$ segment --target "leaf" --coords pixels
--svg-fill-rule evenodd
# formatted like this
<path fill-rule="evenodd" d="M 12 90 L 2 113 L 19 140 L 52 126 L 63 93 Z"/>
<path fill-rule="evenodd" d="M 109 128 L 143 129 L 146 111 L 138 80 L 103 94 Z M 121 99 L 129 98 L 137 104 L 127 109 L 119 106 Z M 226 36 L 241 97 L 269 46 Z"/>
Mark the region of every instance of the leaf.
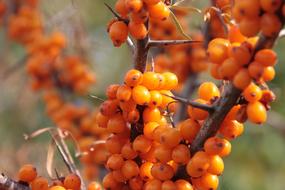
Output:
<path fill-rule="evenodd" d="M 176 26 L 180 33 L 186 38 L 190 40 L 192 40 L 192 39 L 189 35 L 185 33 L 177 18 L 174 13 L 170 10 L 170 15 Z"/>
<path fill-rule="evenodd" d="M 181 6 L 173 5 L 169 8 L 175 9 L 173 10 L 178 10 L 182 11 L 191 12 L 201 13 L 203 12 L 199 9 L 191 6 Z"/>
<path fill-rule="evenodd" d="M 177 6 L 181 4 L 186 4 L 188 2 L 189 3 L 193 1 L 194 0 L 181 0 L 177 1 L 177 2 L 173 4 L 173 6 Z"/>
<path fill-rule="evenodd" d="M 52 172 L 53 168 L 52 170 L 53 166 L 53 161 L 55 153 L 56 145 L 54 140 L 52 140 L 49 145 L 48 148 L 47 156 L 46 165 L 47 172 L 51 179 L 52 178 L 53 178 Z"/>
<path fill-rule="evenodd" d="M 28 140 L 36 137 L 46 132 L 48 132 L 52 131 L 56 129 L 55 127 L 46 127 L 48 128 L 43 128 L 35 131 L 29 135 L 27 134 L 25 134 L 23 135 L 25 140 Z"/>

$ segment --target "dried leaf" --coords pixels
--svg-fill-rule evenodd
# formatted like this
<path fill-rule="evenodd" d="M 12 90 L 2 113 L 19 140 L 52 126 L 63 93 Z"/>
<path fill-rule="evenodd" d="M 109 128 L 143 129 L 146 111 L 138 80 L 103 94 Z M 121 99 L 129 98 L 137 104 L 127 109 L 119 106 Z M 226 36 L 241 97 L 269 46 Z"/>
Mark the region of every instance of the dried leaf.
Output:
<path fill-rule="evenodd" d="M 192 39 L 189 35 L 185 33 L 177 18 L 174 13 L 170 10 L 170 15 L 176 26 L 180 33 L 187 39 L 192 40 Z"/>
<path fill-rule="evenodd" d="M 28 140 L 36 137 L 46 132 L 50 132 L 55 130 L 57 128 L 53 127 L 46 127 L 48 128 L 43 128 L 35 131 L 29 135 L 27 134 L 25 134 L 23 135 L 25 140 Z"/>
<path fill-rule="evenodd" d="M 200 9 L 190 6 L 180 6 L 174 5 L 169 8 L 171 8 L 175 10 L 189 12 L 203 13 L 202 12 Z"/>
<path fill-rule="evenodd" d="M 49 145 L 48 148 L 47 156 L 46 165 L 47 172 L 51 179 L 52 178 L 53 178 L 52 172 L 53 168 L 53 161 L 55 153 L 56 147 L 55 141 L 53 140 L 52 140 Z"/>
<path fill-rule="evenodd" d="M 178 5 L 191 3 L 193 0 L 180 0 L 176 2 L 172 5 L 174 6 L 178 6 Z"/>

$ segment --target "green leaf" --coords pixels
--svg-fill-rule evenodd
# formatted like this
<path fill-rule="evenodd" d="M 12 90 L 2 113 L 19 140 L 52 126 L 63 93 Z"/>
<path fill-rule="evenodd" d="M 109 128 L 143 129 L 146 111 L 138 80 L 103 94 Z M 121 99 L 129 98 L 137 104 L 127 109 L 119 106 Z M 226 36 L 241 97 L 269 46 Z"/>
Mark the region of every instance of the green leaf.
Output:
<path fill-rule="evenodd" d="M 185 33 L 177 18 L 174 13 L 170 10 L 170 14 L 171 18 L 174 22 L 176 26 L 176 27 L 183 36 L 187 39 L 192 40 L 192 39 L 189 35 Z"/>

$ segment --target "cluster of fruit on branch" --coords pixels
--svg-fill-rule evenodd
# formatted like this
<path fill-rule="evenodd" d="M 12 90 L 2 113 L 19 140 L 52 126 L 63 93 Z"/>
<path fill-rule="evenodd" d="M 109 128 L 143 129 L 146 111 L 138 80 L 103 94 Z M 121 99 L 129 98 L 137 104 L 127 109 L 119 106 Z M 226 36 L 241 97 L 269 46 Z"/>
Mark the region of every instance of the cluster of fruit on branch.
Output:
<path fill-rule="evenodd" d="M 22 0 L 23 4 L 9 20 L 8 28 L 10 38 L 24 45 L 28 51 L 27 66 L 28 72 L 34 82 L 33 88 L 44 90 L 48 114 L 59 128 L 70 131 L 77 139 L 81 149 L 86 153 L 80 159 L 87 169 L 92 168 L 91 172 L 85 171 L 89 179 L 95 176 L 89 175 L 99 164 L 108 172 L 103 176 L 102 185 L 104 189 L 113 190 L 125 189 L 138 190 L 214 190 L 219 187 L 219 176 L 223 173 L 224 167 L 223 158 L 231 154 L 231 142 L 245 132 L 243 123 L 248 120 L 256 124 L 263 124 L 267 118 L 267 112 L 275 96 L 266 83 L 274 79 L 275 73 L 274 67 L 277 62 L 277 54 L 271 49 L 284 23 L 285 5 L 282 0 L 212 0 L 212 6 L 205 10 L 207 31 L 193 33 L 195 41 L 187 39 L 189 30 L 186 20 L 188 13 L 182 6 L 180 1 L 174 4 L 170 1 L 152 0 L 117 0 L 114 10 L 107 5 L 115 17 L 107 25 L 108 34 L 115 48 L 128 42 L 134 51 L 134 67 L 125 74 L 123 83 L 109 85 L 106 91 L 106 98 L 96 111 L 84 106 L 67 103 L 61 93 L 86 93 L 88 88 L 94 81 L 94 77 L 78 57 L 61 55 L 62 49 L 66 47 L 66 40 L 62 34 L 55 33 L 47 37 L 43 35 L 43 27 L 38 15 L 35 1 Z M 35 170 L 30 166 L 24 166 L 19 173 L 19 180 L 27 183 L 33 190 L 37 190 L 43 186 L 55 190 L 68 189 L 79 190 L 81 181 L 75 174 L 71 174 L 53 184 L 57 185 L 49 187 L 46 178 L 36 178 Z M 191 94 L 187 94 L 187 98 L 178 96 L 189 84 L 185 81 L 191 76 L 206 70 L 209 66 L 212 77 L 220 82 L 219 86 L 211 82 L 203 82 L 197 86 L 197 99 L 189 100 Z M 173 117 L 177 115 L 181 105 L 186 105 L 187 116 L 174 121 Z M 88 190 L 102 189 L 96 182 L 91 184 Z M 30 24 L 21 24 L 27 20 L 34 19 Z M 147 59 L 148 55 L 154 59 Z"/>

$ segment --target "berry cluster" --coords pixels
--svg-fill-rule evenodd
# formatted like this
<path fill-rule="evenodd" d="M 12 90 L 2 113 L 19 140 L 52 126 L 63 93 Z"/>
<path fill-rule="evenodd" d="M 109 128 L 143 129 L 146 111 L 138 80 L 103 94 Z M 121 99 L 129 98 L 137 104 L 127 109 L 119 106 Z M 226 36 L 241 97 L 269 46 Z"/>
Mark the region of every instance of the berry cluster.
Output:
<path fill-rule="evenodd" d="M 148 19 L 152 21 L 160 20 L 159 21 L 167 19 L 169 17 L 170 11 L 166 4 L 159 0 L 117 0 L 115 7 L 115 10 L 119 13 L 123 20 L 113 20 L 109 23 L 108 28 L 109 35 L 115 47 L 117 47 L 124 43 L 127 39 L 129 33 L 133 38 L 138 40 L 143 39 L 147 36 L 148 32 L 147 26 L 145 24 Z"/>
<path fill-rule="evenodd" d="M 238 28 L 233 26 L 229 32 L 229 39 L 216 38 L 210 42 L 208 49 L 209 58 L 212 64 L 211 74 L 215 79 L 231 80 L 237 89 L 243 90 L 243 96 L 248 103 L 247 112 L 248 119 L 254 123 L 260 124 L 266 122 L 266 113 L 269 103 L 274 100 L 274 94 L 266 86 L 266 82 L 270 81 L 274 78 L 275 74 L 274 66 L 277 61 L 277 55 L 272 49 L 263 49 L 256 52 L 254 50 L 255 48 L 256 38 L 247 38 L 240 33 Z"/>
<path fill-rule="evenodd" d="M 52 180 L 50 184 L 49 183 L 48 179 L 40 176 L 38 176 L 37 170 L 33 165 L 27 164 L 22 166 L 18 172 L 18 180 L 25 185 L 29 186 L 32 190 L 80 190 L 81 188 L 81 179 L 75 174 L 69 174 L 65 177 L 61 177 L 55 180 Z M 100 185 L 96 182 L 91 182 L 88 187 L 87 190 L 100 190 L 102 189 Z"/>
<path fill-rule="evenodd" d="M 255 36 L 261 31 L 263 35 L 270 37 L 275 35 L 279 33 L 279 32 L 282 27 L 282 23 L 279 17 L 279 13 L 285 15 L 285 5 L 281 6 L 282 4 L 282 0 L 241 0 L 235 2 L 232 11 L 233 16 L 235 20 L 239 25 L 242 34 L 249 37 Z"/>

